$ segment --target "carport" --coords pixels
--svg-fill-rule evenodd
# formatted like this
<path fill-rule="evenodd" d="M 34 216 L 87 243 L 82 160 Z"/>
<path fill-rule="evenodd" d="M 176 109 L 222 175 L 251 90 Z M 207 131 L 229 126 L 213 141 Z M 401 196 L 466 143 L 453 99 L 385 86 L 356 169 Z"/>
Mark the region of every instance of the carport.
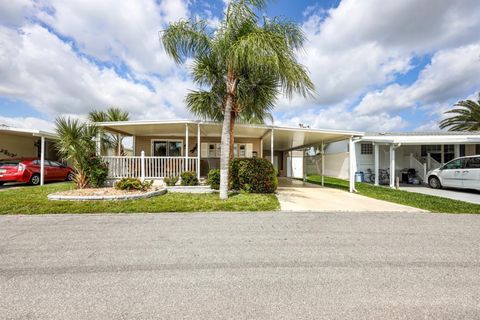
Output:
<path fill-rule="evenodd" d="M 54 152 L 52 149 L 53 144 L 58 138 L 54 133 L 40 130 L 32 129 L 16 128 L 5 126 L 0 126 L 0 158 L 8 157 L 13 158 L 13 157 L 22 158 L 33 158 L 40 157 L 40 184 L 44 185 L 45 158 Z"/>

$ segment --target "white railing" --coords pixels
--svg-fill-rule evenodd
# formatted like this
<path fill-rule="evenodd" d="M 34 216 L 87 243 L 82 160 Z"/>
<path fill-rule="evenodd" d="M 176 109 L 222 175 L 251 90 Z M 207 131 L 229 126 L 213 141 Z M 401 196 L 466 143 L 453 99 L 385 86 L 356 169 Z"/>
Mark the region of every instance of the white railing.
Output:
<path fill-rule="evenodd" d="M 439 168 L 443 165 L 441 163 L 436 160 L 432 157 L 431 156 L 429 152 L 427 155 L 427 168 L 429 171 L 435 169 Z"/>
<path fill-rule="evenodd" d="M 418 160 L 417 158 L 412 155 L 414 154 L 410 154 L 409 159 L 409 168 L 411 168 L 415 169 L 418 175 L 422 180 L 422 181 L 426 181 L 427 165 Z"/>
<path fill-rule="evenodd" d="M 108 177 L 116 179 L 118 178 L 133 177 L 142 179 L 154 179 L 167 177 L 180 176 L 181 173 L 185 171 L 197 171 L 197 158 L 173 157 L 131 156 L 104 156 L 103 159 L 108 163 Z"/>

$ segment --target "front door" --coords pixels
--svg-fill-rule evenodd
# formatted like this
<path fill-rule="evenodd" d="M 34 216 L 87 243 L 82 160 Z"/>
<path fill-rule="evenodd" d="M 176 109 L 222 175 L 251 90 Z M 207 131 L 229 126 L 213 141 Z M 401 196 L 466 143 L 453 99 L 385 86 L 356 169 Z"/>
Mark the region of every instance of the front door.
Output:
<path fill-rule="evenodd" d="M 459 188 L 463 187 L 463 171 L 465 164 L 464 159 L 458 159 L 451 161 L 443 166 L 439 175 L 440 175 L 442 181 L 441 182 L 444 187 L 450 187 Z"/>
<path fill-rule="evenodd" d="M 463 178 L 463 186 L 464 188 L 475 189 L 480 189 L 480 157 L 470 157 L 472 158 L 467 158 L 467 162 L 465 167 L 462 172 Z"/>

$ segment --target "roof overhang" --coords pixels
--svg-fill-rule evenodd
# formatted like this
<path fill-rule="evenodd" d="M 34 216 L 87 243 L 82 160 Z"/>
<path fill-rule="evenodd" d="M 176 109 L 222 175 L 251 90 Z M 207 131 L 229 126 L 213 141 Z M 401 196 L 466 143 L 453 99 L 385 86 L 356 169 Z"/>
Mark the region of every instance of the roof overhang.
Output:
<path fill-rule="evenodd" d="M 464 133 L 466 134 L 444 135 L 428 135 L 388 136 L 372 136 L 366 135 L 361 138 L 361 141 L 377 143 L 382 144 L 392 144 L 415 145 L 424 144 L 428 145 L 441 144 L 480 144 L 480 135 L 476 134 L 472 134 Z"/>
<path fill-rule="evenodd" d="M 327 143 L 351 138 L 352 137 L 361 137 L 364 133 L 355 131 L 330 130 L 303 128 L 286 127 L 269 125 L 235 124 L 235 137 L 240 138 L 257 138 L 263 140 L 263 145 L 265 150 L 270 150 L 271 133 L 273 129 L 274 143 L 274 150 L 283 151 L 291 150 L 322 143 Z M 172 121 L 132 121 L 96 123 L 97 126 L 103 127 L 107 131 L 114 132 L 129 136 L 185 136 L 187 126 L 190 136 L 197 136 L 198 125 L 200 127 L 201 137 L 221 137 L 222 124 L 217 122 L 182 120 L 174 120 Z"/>
<path fill-rule="evenodd" d="M 58 137 L 55 133 L 51 132 L 33 129 L 16 128 L 10 127 L 0 127 L 0 133 L 13 135 L 20 136 L 29 136 L 40 137 L 44 137 L 51 140 L 56 140 L 59 138 Z"/>

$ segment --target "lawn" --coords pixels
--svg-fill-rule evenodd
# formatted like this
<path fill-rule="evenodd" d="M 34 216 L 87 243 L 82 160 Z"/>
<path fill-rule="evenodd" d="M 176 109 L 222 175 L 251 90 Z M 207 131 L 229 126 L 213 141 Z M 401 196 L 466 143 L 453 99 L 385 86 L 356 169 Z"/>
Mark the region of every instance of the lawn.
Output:
<path fill-rule="evenodd" d="M 480 205 L 434 196 L 415 193 L 378 186 L 374 186 L 370 184 L 362 183 L 356 183 L 356 187 L 358 194 L 377 199 L 414 207 L 434 212 L 453 213 L 480 213 Z M 328 187 L 340 189 L 347 191 L 349 190 L 348 181 L 340 179 L 328 177 L 325 177 L 325 186 Z M 321 175 L 309 175 L 306 181 L 317 184 L 321 184 Z"/>
<path fill-rule="evenodd" d="M 191 194 L 171 193 L 147 199 L 118 201 L 84 201 L 80 202 L 66 201 L 52 201 L 47 199 L 47 195 L 54 192 L 68 190 L 73 188 L 73 183 L 58 183 L 37 187 L 15 188 L 0 191 L 0 214 L 24 214 L 89 213 L 142 213 L 165 212 L 190 212 L 213 211 L 269 211 L 279 209 L 279 202 L 274 194 L 239 194 L 231 195 L 227 201 L 220 200 L 217 194 Z"/>

